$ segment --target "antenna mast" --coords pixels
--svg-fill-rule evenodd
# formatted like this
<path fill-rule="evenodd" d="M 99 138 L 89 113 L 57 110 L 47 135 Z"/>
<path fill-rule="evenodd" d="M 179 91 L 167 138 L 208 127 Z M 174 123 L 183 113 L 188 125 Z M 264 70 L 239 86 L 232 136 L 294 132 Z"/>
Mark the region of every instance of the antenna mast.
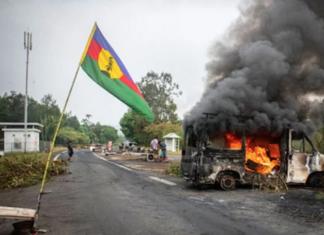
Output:
<path fill-rule="evenodd" d="M 26 69 L 26 78 L 25 97 L 25 101 L 24 120 L 25 134 L 24 143 L 24 152 L 27 152 L 27 132 L 28 114 L 28 76 L 29 58 L 29 51 L 32 50 L 32 33 L 24 31 L 24 49 L 27 50 Z"/>

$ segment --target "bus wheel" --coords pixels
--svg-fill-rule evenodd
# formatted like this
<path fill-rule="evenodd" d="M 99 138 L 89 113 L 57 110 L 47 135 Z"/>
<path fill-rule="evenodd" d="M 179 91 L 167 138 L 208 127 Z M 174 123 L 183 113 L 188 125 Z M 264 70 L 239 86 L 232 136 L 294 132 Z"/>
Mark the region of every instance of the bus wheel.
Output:
<path fill-rule="evenodd" d="M 220 181 L 220 185 L 222 189 L 228 191 L 226 190 L 231 190 L 235 189 L 235 178 L 233 176 L 229 175 L 226 175 L 222 176 L 222 177 Z"/>
<path fill-rule="evenodd" d="M 321 174 L 315 174 L 312 176 L 311 177 L 309 182 L 311 187 L 322 187 L 323 185 L 324 178 L 323 177 Z"/>

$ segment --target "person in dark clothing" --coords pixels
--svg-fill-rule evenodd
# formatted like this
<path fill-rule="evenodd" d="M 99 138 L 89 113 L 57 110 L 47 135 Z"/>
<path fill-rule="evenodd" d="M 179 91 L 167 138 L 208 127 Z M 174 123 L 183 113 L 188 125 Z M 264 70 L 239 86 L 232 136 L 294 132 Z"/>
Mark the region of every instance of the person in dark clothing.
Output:
<path fill-rule="evenodd" d="M 68 154 L 69 156 L 68 161 L 71 162 L 71 159 L 73 155 L 73 150 L 72 143 L 70 140 L 68 143 Z"/>

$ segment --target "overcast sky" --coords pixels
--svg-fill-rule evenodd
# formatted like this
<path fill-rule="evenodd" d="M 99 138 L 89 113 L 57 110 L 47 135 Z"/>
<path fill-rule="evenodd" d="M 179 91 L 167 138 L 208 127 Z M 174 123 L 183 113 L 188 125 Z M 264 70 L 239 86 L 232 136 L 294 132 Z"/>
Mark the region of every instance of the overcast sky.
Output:
<path fill-rule="evenodd" d="M 171 73 L 175 82 L 179 84 L 183 94 L 176 102 L 178 106 L 178 113 L 181 118 L 200 98 L 204 88 L 205 65 L 208 61 L 208 50 L 215 41 L 221 39 L 226 30 L 237 17 L 239 13 L 238 8 L 239 0 L 101 0 L 94 1 L 76 0 L 42 0 L 37 1 L 19 0 L 1 0 L 0 5 L 0 44 L 1 52 L 0 75 L 0 96 L 9 91 L 25 92 L 26 52 L 23 46 L 23 32 L 29 29 L 33 36 L 33 48 L 30 54 L 29 81 L 29 95 L 39 101 L 46 94 L 51 93 L 62 109 L 87 40 L 95 20 L 101 31 L 120 57 L 135 82 L 139 81 L 148 71 L 163 72 Z M 93 116 L 92 121 L 117 127 L 120 119 L 127 110 L 127 106 L 122 103 L 92 81 L 84 72 L 80 70 L 67 110 L 78 116 L 80 121 L 87 113 Z"/>

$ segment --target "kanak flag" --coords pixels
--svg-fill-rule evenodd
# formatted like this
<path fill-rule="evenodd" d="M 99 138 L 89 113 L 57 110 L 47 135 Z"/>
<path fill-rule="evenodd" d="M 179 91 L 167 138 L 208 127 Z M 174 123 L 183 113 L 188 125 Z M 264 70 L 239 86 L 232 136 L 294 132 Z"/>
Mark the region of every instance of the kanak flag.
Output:
<path fill-rule="evenodd" d="M 148 121 L 153 123 L 154 119 L 154 115 L 137 86 L 132 79 L 126 68 L 114 50 L 105 38 L 96 24 L 95 24 L 90 36 L 84 52 L 80 62 L 80 65 L 90 78 L 104 89 L 109 92 L 117 98 L 135 111 Z"/>

